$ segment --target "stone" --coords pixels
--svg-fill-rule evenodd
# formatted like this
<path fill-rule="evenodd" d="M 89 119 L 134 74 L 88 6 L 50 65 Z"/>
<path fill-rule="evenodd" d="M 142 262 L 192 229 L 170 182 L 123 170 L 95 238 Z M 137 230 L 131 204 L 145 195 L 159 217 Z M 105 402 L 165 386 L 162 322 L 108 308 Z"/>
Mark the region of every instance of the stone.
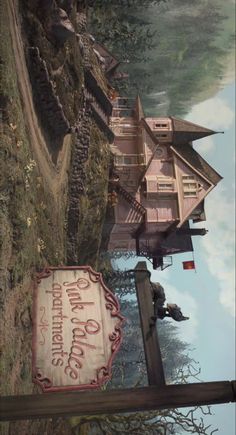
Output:
<path fill-rule="evenodd" d="M 25 329 L 29 329 L 31 327 L 32 323 L 31 315 L 30 312 L 29 308 L 26 308 L 20 316 L 20 320 L 22 325 Z"/>
<path fill-rule="evenodd" d="M 63 45 L 68 39 L 72 38 L 75 34 L 75 30 L 67 14 L 63 9 L 59 8 L 54 11 L 54 12 L 49 20 L 47 25 L 49 33 L 55 38 L 58 43 Z"/>

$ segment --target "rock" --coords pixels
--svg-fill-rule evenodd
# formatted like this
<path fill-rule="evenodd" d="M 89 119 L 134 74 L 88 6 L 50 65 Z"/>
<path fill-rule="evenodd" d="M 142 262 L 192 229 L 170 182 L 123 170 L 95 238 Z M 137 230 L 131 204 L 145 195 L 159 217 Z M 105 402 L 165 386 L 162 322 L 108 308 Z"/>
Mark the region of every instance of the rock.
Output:
<path fill-rule="evenodd" d="M 47 24 L 48 32 L 49 30 L 50 35 L 54 37 L 58 43 L 63 45 L 68 39 L 72 38 L 75 34 L 75 30 L 71 22 L 68 17 L 67 13 L 62 9 L 58 7 L 53 13 Z"/>
<path fill-rule="evenodd" d="M 67 13 L 68 14 L 70 14 L 73 8 L 73 5 L 74 1 L 72 0 L 57 0 L 57 3 L 60 8 L 64 9 Z"/>
<path fill-rule="evenodd" d="M 26 308 L 20 316 L 20 320 L 23 327 L 27 329 L 31 328 L 32 322 L 31 316 L 29 308 Z"/>
<path fill-rule="evenodd" d="M 55 6 L 55 1 L 53 0 L 41 0 L 40 4 L 41 8 L 45 11 L 45 10 L 47 11 L 53 9 Z"/>

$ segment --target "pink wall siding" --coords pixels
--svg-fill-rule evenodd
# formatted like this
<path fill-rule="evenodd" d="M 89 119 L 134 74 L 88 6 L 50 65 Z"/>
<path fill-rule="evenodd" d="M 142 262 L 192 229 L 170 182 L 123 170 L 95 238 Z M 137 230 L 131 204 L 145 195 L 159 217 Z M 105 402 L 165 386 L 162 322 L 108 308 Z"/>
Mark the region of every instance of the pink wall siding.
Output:
<path fill-rule="evenodd" d="M 119 223 L 137 223 L 141 222 L 142 219 L 139 213 L 134 209 L 131 206 L 127 201 L 120 196 L 119 195 L 118 204 L 115 208 L 115 214 L 116 222 Z"/>
<path fill-rule="evenodd" d="M 156 145 L 151 138 L 148 133 L 147 133 L 145 129 L 143 132 L 143 136 L 144 144 L 145 154 L 147 157 L 147 162 L 151 156 L 152 155 L 154 150 L 156 147 Z"/>
<path fill-rule="evenodd" d="M 173 141 L 172 140 L 172 123 L 170 118 L 165 117 L 161 118 L 145 118 L 145 119 L 148 124 L 150 128 L 158 139 L 159 141 L 164 143 Z"/>
<path fill-rule="evenodd" d="M 123 154 L 137 154 L 138 152 L 137 145 L 137 141 L 135 137 L 125 138 L 127 137 L 116 137 L 115 141 L 115 145 L 122 155 Z"/>
<path fill-rule="evenodd" d="M 142 205 L 146 208 L 147 212 L 147 222 L 168 222 L 176 220 L 178 217 L 178 212 L 177 201 L 175 197 L 173 195 L 173 198 L 167 199 L 162 199 L 159 196 L 157 200 L 151 200 L 144 198 L 142 200 Z"/>
<path fill-rule="evenodd" d="M 136 166 L 131 166 L 127 165 L 127 166 L 118 167 L 118 165 L 115 170 L 118 175 L 119 175 L 120 179 L 120 184 L 129 192 L 135 196 L 135 192 L 137 191 L 138 181 L 140 177 L 141 169 L 140 167 Z"/>
<path fill-rule="evenodd" d="M 158 176 L 159 175 L 161 176 L 174 177 L 174 172 L 173 163 L 171 162 L 163 162 L 162 159 L 153 159 L 146 173 L 148 175 L 154 175 Z"/>
<path fill-rule="evenodd" d="M 148 124 L 152 131 L 153 130 L 171 130 L 172 128 L 172 123 L 170 118 L 166 117 L 155 118 L 153 117 L 148 117 L 144 119 Z M 162 124 L 162 127 L 158 126 L 160 125 L 157 126 L 157 124 Z"/>
<path fill-rule="evenodd" d="M 176 199 L 170 199 L 166 200 L 158 199 L 157 206 L 158 204 L 157 211 L 157 217 L 158 221 L 162 221 L 169 220 L 169 221 L 176 220 L 177 216 L 177 203 Z"/>

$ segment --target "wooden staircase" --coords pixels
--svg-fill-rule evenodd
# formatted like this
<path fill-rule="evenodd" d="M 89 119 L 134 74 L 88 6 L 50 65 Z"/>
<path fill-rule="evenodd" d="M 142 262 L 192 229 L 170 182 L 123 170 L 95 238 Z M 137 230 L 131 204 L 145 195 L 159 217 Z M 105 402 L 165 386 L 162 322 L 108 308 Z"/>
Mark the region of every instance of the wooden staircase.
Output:
<path fill-rule="evenodd" d="M 126 201 L 132 205 L 132 206 L 142 219 L 143 221 L 144 219 L 146 214 L 146 210 L 135 198 L 118 183 L 116 186 L 116 192 L 122 196 Z"/>
<path fill-rule="evenodd" d="M 85 74 L 85 88 L 84 93 L 87 100 L 89 101 L 93 116 L 96 123 L 100 130 L 105 134 L 108 139 L 109 143 L 112 144 L 114 140 L 114 134 L 109 125 L 109 120 L 112 113 L 112 104 L 107 96 L 103 90 L 98 83 L 92 72 L 88 69 L 86 69 Z"/>

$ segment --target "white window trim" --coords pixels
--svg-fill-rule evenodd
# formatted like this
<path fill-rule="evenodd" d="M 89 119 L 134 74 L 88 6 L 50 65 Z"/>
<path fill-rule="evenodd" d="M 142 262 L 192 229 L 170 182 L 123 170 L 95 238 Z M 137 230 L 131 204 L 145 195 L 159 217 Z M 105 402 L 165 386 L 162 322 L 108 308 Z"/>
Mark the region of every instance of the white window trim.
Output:
<path fill-rule="evenodd" d="M 174 187 L 175 187 L 174 183 L 174 179 L 172 177 L 164 176 L 158 176 L 157 179 L 157 185 L 158 191 L 174 191 Z M 161 185 L 168 185 L 171 187 L 169 188 L 160 188 Z"/>
<path fill-rule="evenodd" d="M 141 157 L 143 157 L 137 154 L 116 154 L 115 157 L 115 165 L 118 166 L 136 166 L 140 165 L 139 159 L 140 161 Z M 126 158 L 131 158 L 131 163 L 125 163 L 125 159 L 128 159 Z M 118 162 L 119 158 L 121 160 Z"/>
<path fill-rule="evenodd" d="M 182 175 L 182 179 L 185 180 L 197 181 L 196 180 L 196 179 L 194 175 Z"/>
<path fill-rule="evenodd" d="M 163 122 L 161 123 L 160 121 L 159 123 L 155 123 L 155 128 L 163 128 L 163 129 L 168 127 L 168 124 Z"/>
<path fill-rule="evenodd" d="M 198 197 L 198 193 L 199 192 L 195 191 L 191 190 L 193 191 L 184 191 L 184 196 L 185 198 L 189 197 L 187 198 L 191 197 L 196 198 Z"/>
<path fill-rule="evenodd" d="M 197 181 L 195 176 L 193 175 L 182 175 L 182 179 L 183 193 L 184 197 L 192 197 L 196 198 L 198 197 L 198 193 L 202 188 L 202 187 L 198 181 Z"/>
<path fill-rule="evenodd" d="M 172 182 L 164 181 L 159 181 L 158 184 L 158 191 L 173 191 L 174 189 L 174 184 L 172 180 Z"/>

